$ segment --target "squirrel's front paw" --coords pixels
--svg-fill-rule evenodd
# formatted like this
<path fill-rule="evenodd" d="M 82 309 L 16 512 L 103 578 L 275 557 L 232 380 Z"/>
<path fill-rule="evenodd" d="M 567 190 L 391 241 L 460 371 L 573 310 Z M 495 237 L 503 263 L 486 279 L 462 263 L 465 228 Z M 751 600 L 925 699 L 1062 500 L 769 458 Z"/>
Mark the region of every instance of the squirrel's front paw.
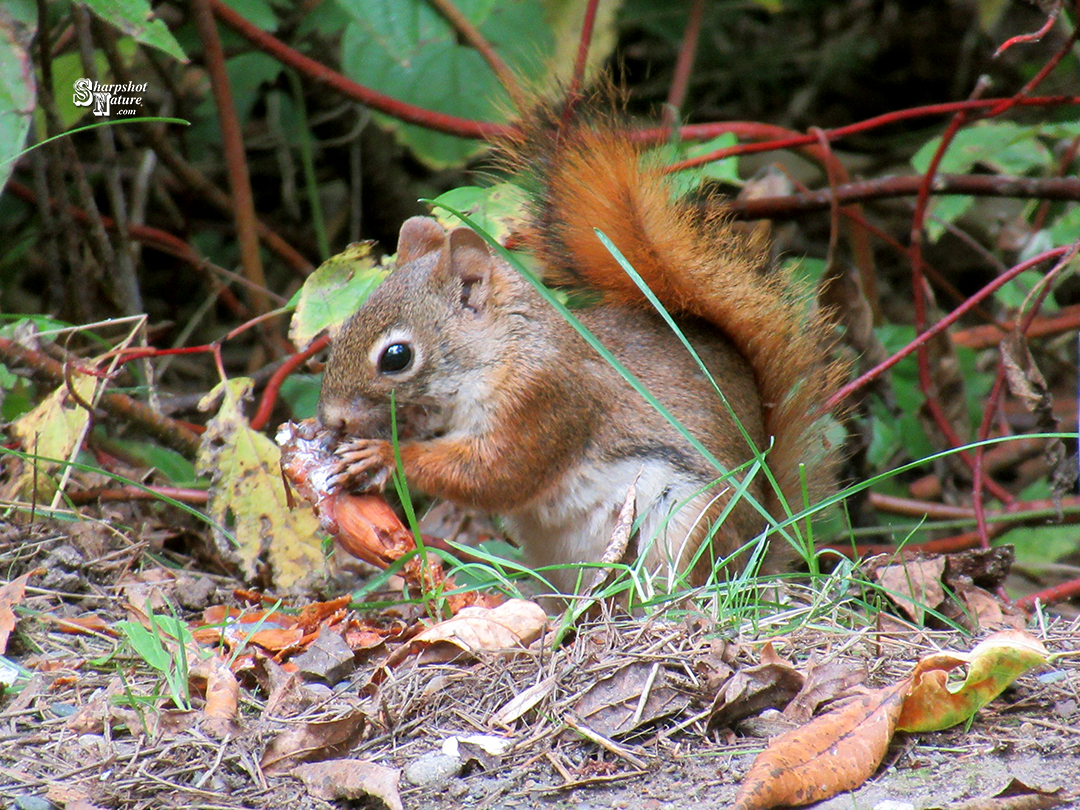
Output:
<path fill-rule="evenodd" d="M 355 439 L 340 444 L 334 449 L 335 463 L 335 470 L 329 481 L 331 488 L 354 492 L 371 492 L 383 490 L 395 465 L 394 449 L 389 441 L 374 439 Z"/>

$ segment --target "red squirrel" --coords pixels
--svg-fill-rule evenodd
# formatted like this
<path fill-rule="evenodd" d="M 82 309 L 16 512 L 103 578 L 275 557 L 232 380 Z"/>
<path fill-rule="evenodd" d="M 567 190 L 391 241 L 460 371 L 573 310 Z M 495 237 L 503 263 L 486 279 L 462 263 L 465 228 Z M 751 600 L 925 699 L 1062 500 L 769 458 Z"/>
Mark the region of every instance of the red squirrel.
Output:
<path fill-rule="evenodd" d="M 340 485 L 354 491 L 382 489 L 395 465 L 389 405 L 394 394 L 401 460 L 410 488 L 503 516 L 506 528 L 534 566 L 601 561 L 627 493 L 633 485 L 638 526 L 633 553 L 653 571 L 688 572 L 692 581 L 704 581 L 715 560 L 727 558 L 763 532 L 768 521 L 744 496 L 729 504 L 741 476 L 726 478 L 612 368 L 531 285 L 465 226 L 448 231 L 431 218 L 414 217 L 400 228 L 396 268 L 340 330 L 328 359 L 318 407 L 319 420 L 335 436 Z M 670 178 L 616 117 L 599 111 L 597 102 L 537 105 L 497 147 L 504 165 L 524 177 L 532 197 L 516 235 L 538 261 L 548 283 L 588 289 L 599 301 L 574 313 L 726 469 L 735 470 L 761 452 L 779 487 L 779 495 L 759 470 L 745 490 L 779 519 L 784 516 L 781 495 L 795 512 L 833 488 L 835 453 L 826 445 L 824 404 L 844 369 L 830 358 L 828 325 L 809 311 L 799 287 L 785 271 L 770 267 L 767 240 L 733 224 L 719 202 L 675 196 Z M 593 231 L 607 235 L 678 323 L 729 402 L 742 430 L 695 361 Z M 780 571 L 794 555 L 788 543 L 778 538 L 765 557 L 764 571 Z M 562 592 L 573 591 L 579 572 L 570 567 L 544 574 Z"/>

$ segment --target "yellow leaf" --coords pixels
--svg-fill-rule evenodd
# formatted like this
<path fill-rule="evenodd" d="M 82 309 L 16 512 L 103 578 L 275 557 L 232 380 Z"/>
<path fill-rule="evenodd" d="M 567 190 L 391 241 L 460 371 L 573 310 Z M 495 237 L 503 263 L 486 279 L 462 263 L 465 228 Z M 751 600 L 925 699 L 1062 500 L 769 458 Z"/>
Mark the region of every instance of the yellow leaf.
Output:
<path fill-rule="evenodd" d="M 218 385 L 199 405 L 207 410 L 219 396 L 222 400 L 217 416 L 208 424 L 197 461 L 197 472 L 211 476 L 209 512 L 219 527 L 228 527 L 236 540 L 232 550 L 239 558 L 248 577 L 254 577 L 259 560 L 268 561 L 276 586 L 288 588 L 324 566 L 316 518 L 309 509 L 291 510 L 288 505 L 280 471 L 280 450 L 270 438 L 251 429 L 239 405 L 250 391 L 252 381 L 247 378 L 237 378 Z"/>
<path fill-rule="evenodd" d="M 1012 629 L 992 634 L 968 653 L 944 652 L 929 656 L 918 663 L 912 674 L 913 686 L 905 702 L 897 727 L 901 731 L 931 731 L 944 729 L 963 722 L 996 697 L 1018 677 L 1035 666 L 1047 662 L 1049 653 L 1043 644 L 1025 631 Z M 948 672 L 962 664 L 970 665 L 964 682 L 949 686 Z"/>
<path fill-rule="evenodd" d="M 68 460 L 81 444 L 88 426 L 89 414 L 85 407 L 78 404 L 66 385 L 53 392 L 36 407 L 12 423 L 10 430 L 26 453 L 45 459 Z M 36 494 L 39 502 L 52 497 L 57 485 L 52 476 L 61 471 L 63 465 L 42 461 L 35 464 L 26 461 L 21 471 L 6 488 L 7 492 L 29 498 L 34 492 L 34 476 L 37 475 Z M 84 402 L 93 403 L 99 379 L 91 375 L 82 374 L 72 367 L 68 376 L 75 391 Z"/>

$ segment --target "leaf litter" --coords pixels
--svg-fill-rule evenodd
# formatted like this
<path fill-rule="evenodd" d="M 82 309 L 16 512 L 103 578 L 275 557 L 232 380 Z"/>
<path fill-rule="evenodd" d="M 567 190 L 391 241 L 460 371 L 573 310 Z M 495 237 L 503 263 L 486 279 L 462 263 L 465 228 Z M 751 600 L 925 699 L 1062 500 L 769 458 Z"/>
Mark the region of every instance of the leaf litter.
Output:
<path fill-rule="evenodd" d="M 177 604 L 177 577 L 151 576 L 156 592 L 126 590 L 147 600 L 148 609 L 123 608 L 112 596 L 138 566 L 139 542 L 114 561 L 92 556 L 78 568 L 89 587 L 75 596 L 38 587 L 34 575 L 5 592 L 15 623 L 6 655 L 34 675 L 1 703 L 0 796 L 48 796 L 57 807 L 112 808 L 175 806 L 326 808 L 328 802 L 366 798 L 393 807 L 441 807 L 449 799 L 492 808 L 530 806 L 586 787 L 593 802 L 641 807 L 730 806 L 741 782 L 745 794 L 754 788 L 754 762 L 768 742 L 754 721 L 775 715 L 805 747 L 842 739 L 812 732 L 807 719 L 849 729 L 875 725 L 871 718 L 895 713 L 895 696 L 917 671 L 938 695 L 929 705 L 965 717 L 980 704 L 970 729 L 874 736 L 872 754 L 845 757 L 877 777 L 854 794 L 827 801 L 862 807 L 861 796 L 909 797 L 910 786 L 889 795 L 887 785 L 917 772 L 923 786 L 936 784 L 920 806 L 949 806 L 956 801 L 993 800 L 1015 776 L 1041 806 L 1061 805 L 1080 778 L 1080 665 L 1068 655 L 1050 661 L 1034 645 L 968 641 L 959 635 L 916 628 L 833 631 L 811 626 L 763 641 L 697 619 L 677 623 L 601 616 L 557 650 L 536 640 L 537 624 L 508 639 L 501 633 L 515 622 L 483 616 L 481 626 L 498 625 L 491 643 L 409 612 L 408 605 L 371 615 L 353 612 L 346 599 L 292 602 L 234 587 L 240 584 L 216 576 L 207 608 L 182 611 L 188 639 L 161 605 Z M 189 677 L 168 682 L 113 633 L 121 622 L 175 629 L 172 650 L 187 649 Z M 75 535 L 38 526 L 0 533 L 0 554 L 11 577 L 29 572 Z M 295 661 L 331 637 L 352 652 L 345 669 L 298 667 Z M 1080 624 L 1049 620 L 1036 634 L 1051 653 L 1076 652 Z M 412 767 L 430 755 L 457 763 L 437 781 L 425 784 Z M 946 776 L 968 761 L 1005 780 L 973 790 L 971 779 Z M 421 664 L 420 653 L 446 643 L 457 650 Z M 1030 664 L 1038 665 L 988 704 L 991 694 Z M 191 710 L 178 705 L 169 687 L 189 690 Z M 796 775 L 805 762 L 781 761 L 781 768 Z M 756 793 L 738 807 L 767 807 Z M 751 705 L 758 716 L 739 717 Z"/>

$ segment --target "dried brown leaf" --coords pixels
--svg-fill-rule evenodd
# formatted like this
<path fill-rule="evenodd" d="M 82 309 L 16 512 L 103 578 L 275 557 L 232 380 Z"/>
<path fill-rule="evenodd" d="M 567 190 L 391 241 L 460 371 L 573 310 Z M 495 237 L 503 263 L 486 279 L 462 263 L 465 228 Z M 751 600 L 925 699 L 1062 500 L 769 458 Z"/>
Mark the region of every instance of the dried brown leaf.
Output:
<path fill-rule="evenodd" d="M 392 656 L 389 663 L 396 664 L 411 654 L 420 653 L 420 663 L 434 663 L 451 661 L 480 652 L 487 652 L 522 649 L 539 637 L 547 623 L 546 612 L 534 602 L 522 599 L 512 599 L 494 608 L 470 607 L 463 609 L 456 615 L 421 632 Z"/>
<path fill-rule="evenodd" d="M 557 677 L 553 675 L 521 692 L 501 707 L 489 720 L 488 724 L 494 726 L 508 727 L 536 706 L 546 698 L 551 695 L 558 681 Z"/>
<path fill-rule="evenodd" d="M 894 602 L 916 623 L 923 625 L 926 611 L 938 608 L 946 598 L 941 579 L 945 569 L 945 560 L 943 556 L 937 555 L 932 557 L 917 557 L 881 568 L 877 573 L 878 583 L 889 598 Z"/>
<path fill-rule="evenodd" d="M 337 802 L 343 800 L 359 800 L 373 797 L 384 803 L 389 810 L 404 810 L 398 788 L 400 771 L 365 760 L 353 759 L 337 759 L 323 762 L 298 765 L 290 772 L 305 784 L 311 794 L 328 802 Z"/>
<path fill-rule="evenodd" d="M 1026 339 L 1021 330 L 1015 328 L 1000 344 L 1002 362 L 1010 390 L 1036 416 L 1036 429 L 1042 432 L 1052 433 L 1059 431 L 1059 423 L 1053 411 L 1052 398 L 1046 381 L 1029 350 Z M 1052 490 L 1055 498 L 1061 498 L 1077 480 L 1076 464 L 1068 462 L 1068 454 L 1062 439 L 1050 439 L 1044 455 L 1051 470 Z"/>
<path fill-rule="evenodd" d="M 799 693 L 804 683 L 804 676 L 788 663 L 780 659 L 770 663 L 764 663 L 738 671 L 721 687 L 713 701 L 712 710 L 708 723 L 709 728 L 729 728 L 744 718 L 756 715 L 769 708 L 782 709 Z M 770 654 L 763 649 L 763 658 Z"/>
<path fill-rule="evenodd" d="M 264 752 L 260 764 L 267 774 L 278 774 L 286 772 L 300 762 L 332 759 L 346 752 L 358 742 L 366 724 L 366 715 L 359 711 L 353 711 L 334 720 L 303 723 L 288 728 L 271 740 Z"/>
<path fill-rule="evenodd" d="M 860 686 L 866 682 L 868 673 L 865 662 L 849 660 L 834 659 L 823 664 L 809 667 L 803 687 L 795 697 L 783 710 L 784 717 L 798 723 L 806 723 L 822 704 L 833 701 L 849 694 L 853 687 Z"/>
<path fill-rule="evenodd" d="M 220 656 L 216 657 L 202 666 L 206 668 L 206 700 L 203 708 L 204 720 L 202 728 L 212 735 L 220 737 L 236 732 L 239 727 L 239 699 L 240 687 L 237 679 L 230 668 L 228 660 Z"/>
<path fill-rule="evenodd" d="M 607 737 L 617 737 L 658 719 L 681 711 L 689 705 L 689 697 L 670 684 L 666 670 L 657 663 L 635 662 L 616 670 L 612 675 L 593 684 L 574 705 L 574 712 L 595 731 Z"/>
<path fill-rule="evenodd" d="M 1047 810 L 1075 800 L 1076 795 L 1071 795 L 1063 789 L 1045 790 L 1030 787 L 1018 779 L 1014 778 L 1004 788 L 992 797 L 982 797 L 950 805 L 946 808 L 934 808 L 930 810 Z"/>
<path fill-rule="evenodd" d="M 45 573 L 45 569 L 35 569 L 24 574 L 15 579 L 0 586 L 0 654 L 5 652 L 8 639 L 16 624 L 16 617 L 13 608 L 20 603 L 24 597 L 26 584 L 31 576 Z"/>

